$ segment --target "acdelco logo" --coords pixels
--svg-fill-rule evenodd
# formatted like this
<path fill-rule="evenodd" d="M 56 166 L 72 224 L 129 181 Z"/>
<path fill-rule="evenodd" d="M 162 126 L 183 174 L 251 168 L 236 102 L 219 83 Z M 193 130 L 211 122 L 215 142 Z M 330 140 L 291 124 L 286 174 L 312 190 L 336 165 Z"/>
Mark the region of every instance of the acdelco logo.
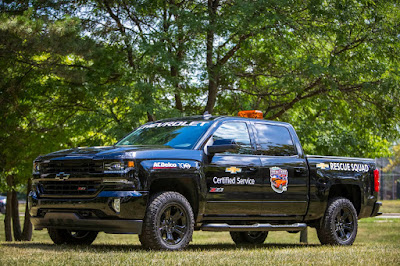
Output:
<path fill-rule="evenodd" d="M 60 180 L 67 180 L 70 176 L 70 174 L 66 174 L 63 172 L 61 172 L 57 174 L 55 178 L 55 179 Z"/>

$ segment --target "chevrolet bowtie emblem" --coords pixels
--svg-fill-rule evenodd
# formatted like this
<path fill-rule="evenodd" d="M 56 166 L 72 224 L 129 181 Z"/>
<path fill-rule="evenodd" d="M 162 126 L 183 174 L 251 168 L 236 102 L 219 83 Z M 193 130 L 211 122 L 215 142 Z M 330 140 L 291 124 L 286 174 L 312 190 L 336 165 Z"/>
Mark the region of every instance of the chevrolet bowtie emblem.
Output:
<path fill-rule="evenodd" d="M 55 178 L 55 179 L 60 180 L 65 180 L 69 178 L 70 176 L 70 174 L 66 174 L 63 172 L 61 172 L 57 174 Z"/>
<path fill-rule="evenodd" d="M 322 170 L 329 169 L 329 165 L 324 163 L 320 163 L 316 165 L 316 167 L 322 169 Z"/>
<path fill-rule="evenodd" d="M 237 168 L 233 166 L 232 167 L 226 168 L 226 169 L 225 171 L 230 173 L 233 174 L 240 173 L 242 171 L 241 168 Z"/>

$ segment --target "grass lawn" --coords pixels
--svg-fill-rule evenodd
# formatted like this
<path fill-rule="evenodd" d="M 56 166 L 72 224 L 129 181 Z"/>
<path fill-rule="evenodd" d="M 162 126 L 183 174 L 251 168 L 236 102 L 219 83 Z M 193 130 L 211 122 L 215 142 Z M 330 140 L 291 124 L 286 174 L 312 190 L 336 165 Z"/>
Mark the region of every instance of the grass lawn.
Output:
<path fill-rule="evenodd" d="M 163 252 L 142 250 L 137 235 L 108 235 L 101 232 L 93 245 L 87 247 L 61 246 L 54 246 L 45 231 L 34 231 L 33 242 L 4 242 L 3 222 L 0 226 L 0 265 L 120 265 L 148 264 L 163 265 L 280 265 L 286 264 L 297 265 L 321 264 L 346 265 L 364 264 L 369 265 L 400 265 L 400 219 L 386 219 L 368 218 L 359 221 L 359 230 L 356 242 L 351 247 L 342 247 L 320 246 L 314 229 L 309 229 L 309 244 L 299 244 L 299 234 L 291 234 L 284 232 L 271 232 L 263 245 L 254 246 L 236 247 L 230 238 L 229 233 L 195 232 L 192 243 L 187 250 L 180 252 Z M 0 221 L 5 217 L 0 214 Z"/>
<path fill-rule="evenodd" d="M 386 213 L 400 213 L 400 200 L 383 200 L 382 202 L 382 206 L 380 210 L 381 212 Z"/>

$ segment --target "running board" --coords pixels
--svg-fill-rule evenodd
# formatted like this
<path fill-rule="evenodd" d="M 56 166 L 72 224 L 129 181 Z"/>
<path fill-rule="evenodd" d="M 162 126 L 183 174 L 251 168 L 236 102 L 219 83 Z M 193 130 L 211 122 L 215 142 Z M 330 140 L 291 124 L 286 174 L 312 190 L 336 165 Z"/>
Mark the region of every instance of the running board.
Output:
<path fill-rule="evenodd" d="M 307 228 L 307 225 L 304 223 L 298 223 L 287 225 L 282 225 L 260 224 L 260 223 L 249 225 L 231 225 L 224 223 L 212 223 L 208 224 L 204 224 L 201 226 L 201 230 L 206 231 L 298 231 L 303 230 Z"/>

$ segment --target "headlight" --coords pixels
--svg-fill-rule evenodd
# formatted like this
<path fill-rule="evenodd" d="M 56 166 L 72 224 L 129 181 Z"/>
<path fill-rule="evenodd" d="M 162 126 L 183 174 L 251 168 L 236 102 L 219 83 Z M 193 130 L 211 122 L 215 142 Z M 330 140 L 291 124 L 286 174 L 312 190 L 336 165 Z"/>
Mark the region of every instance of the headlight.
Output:
<path fill-rule="evenodd" d="M 40 163 L 38 162 L 34 162 L 33 165 L 33 174 L 39 174 L 40 172 Z"/>
<path fill-rule="evenodd" d="M 104 170 L 112 170 L 117 171 L 124 170 L 125 167 L 123 163 L 121 162 L 114 162 L 110 163 L 106 163 L 104 166 Z"/>
<path fill-rule="evenodd" d="M 105 163 L 104 166 L 104 173 L 127 173 L 130 169 L 134 167 L 134 162 L 132 161 L 131 161 L 124 162 L 117 162 Z"/>

